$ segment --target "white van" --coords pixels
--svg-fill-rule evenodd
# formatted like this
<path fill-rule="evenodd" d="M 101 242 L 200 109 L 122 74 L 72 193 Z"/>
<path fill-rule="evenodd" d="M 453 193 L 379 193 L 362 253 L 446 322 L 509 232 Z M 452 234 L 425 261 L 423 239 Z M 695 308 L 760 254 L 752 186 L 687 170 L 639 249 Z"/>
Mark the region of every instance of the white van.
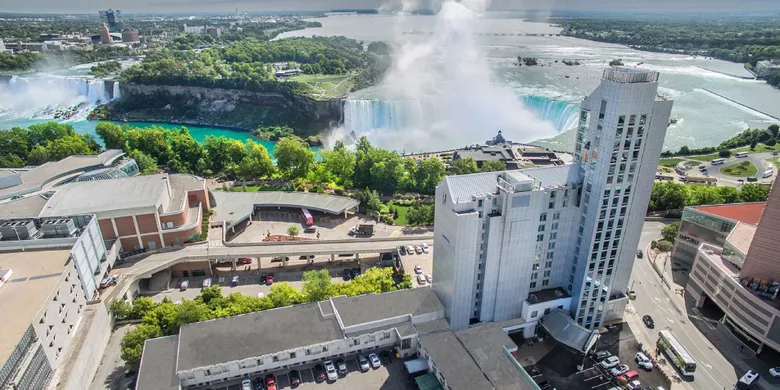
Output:
<path fill-rule="evenodd" d="M 716 158 L 718 159 L 714 159 L 711 161 L 711 165 L 717 165 L 724 164 L 725 162 L 725 158 Z"/>
<path fill-rule="evenodd" d="M 763 173 L 762 177 L 765 178 L 769 178 L 773 176 L 773 169 L 770 168 Z"/>
<path fill-rule="evenodd" d="M 744 158 L 748 157 L 748 152 L 738 152 L 740 153 L 736 153 L 735 156 L 737 158 Z"/>

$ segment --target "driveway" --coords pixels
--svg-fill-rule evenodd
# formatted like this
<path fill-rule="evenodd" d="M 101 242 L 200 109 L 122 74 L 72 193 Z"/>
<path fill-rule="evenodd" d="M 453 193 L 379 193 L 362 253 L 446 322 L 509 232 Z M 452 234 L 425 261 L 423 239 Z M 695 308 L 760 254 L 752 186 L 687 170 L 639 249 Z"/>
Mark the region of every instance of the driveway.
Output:
<path fill-rule="evenodd" d="M 108 343 L 93 381 L 89 387 L 90 390 L 105 390 L 124 389 L 126 384 L 132 380 L 132 377 L 124 377 L 125 365 L 124 360 L 120 358 L 121 352 L 121 340 L 130 330 L 134 329 L 136 325 L 123 325 L 115 328 L 110 337 Z"/>
<path fill-rule="evenodd" d="M 724 164 L 720 165 L 713 165 L 708 162 L 702 162 L 703 166 L 707 167 L 707 172 L 710 177 L 714 177 L 724 184 L 733 185 L 739 185 L 743 183 L 736 181 L 740 179 L 746 180 L 747 179 L 723 174 L 719 170 L 745 161 L 749 161 L 758 168 L 758 172 L 759 182 L 770 182 L 777 174 L 776 168 L 773 177 L 765 179 L 761 178 L 762 173 L 770 167 L 774 168 L 774 165 L 766 160 L 773 157 L 770 151 L 765 153 L 760 153 L 750 154 L 745 158 L 740 158 L 732 157 L 728 158 Z M 698 166 L 686 172 L 695 176 L 701 176 Z"/>

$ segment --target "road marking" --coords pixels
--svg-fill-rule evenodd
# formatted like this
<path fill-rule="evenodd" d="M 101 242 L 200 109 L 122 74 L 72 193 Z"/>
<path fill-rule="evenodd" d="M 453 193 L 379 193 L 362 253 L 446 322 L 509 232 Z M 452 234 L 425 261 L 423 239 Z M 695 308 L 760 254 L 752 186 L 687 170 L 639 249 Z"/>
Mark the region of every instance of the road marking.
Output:
<path fill-rule="evenodd" d="M 669 323 L 673 324 L 676 322 L 671 318 L 668 317 L 666 318 Z"/>

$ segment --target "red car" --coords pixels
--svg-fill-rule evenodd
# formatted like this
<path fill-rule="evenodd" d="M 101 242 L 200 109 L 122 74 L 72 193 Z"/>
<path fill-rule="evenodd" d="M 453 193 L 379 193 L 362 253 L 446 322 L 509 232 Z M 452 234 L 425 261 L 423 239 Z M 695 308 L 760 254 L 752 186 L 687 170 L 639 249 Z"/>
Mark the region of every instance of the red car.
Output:
<path fill-rule="evenodd" d="M 273 374 L 268 374 L 265 379 L 266 385 L 266 390 L 277 390 L 277 388 L 275 378 Z"/>
<path fill-rule="evenodd" d="M 324 382 L 326 379 L 326 375 L 322 366 L 318 364 L 313 368 L 315 382 L 320 383 Z"/>
<path fill-rule="evenodd" d="M 252 262 L 252 258 L 243 257 L 237 259 L 237 263 L 240 264 L 244 265 L 251 264 Z"/>
<path fill-rule="evenodd" d="M 269 273 L 266 277 L 266 285 L 270 286 L 271 285 L 274 283 L 274 275 L 271 273 Z"/>

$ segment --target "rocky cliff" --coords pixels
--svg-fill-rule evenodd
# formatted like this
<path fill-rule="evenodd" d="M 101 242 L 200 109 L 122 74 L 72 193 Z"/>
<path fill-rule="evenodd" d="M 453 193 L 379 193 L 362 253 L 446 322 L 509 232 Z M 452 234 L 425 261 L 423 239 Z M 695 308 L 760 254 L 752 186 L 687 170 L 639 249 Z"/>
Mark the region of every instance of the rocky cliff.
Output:
<path fill-rule="evenodd" d="M 120 86 L 121 98 L 111 103 L 103 119 L 135 121 L 153 121 L 234 128 L 251 131 L 260 126 L 285 125 L 292 127 L 302 136 L 318 134 L 338 125 L 342 117 L 342 99 L 319 101 L 300 95 L 288 95 L 211 88 L 179 86 L 145 85 L 122 83 Z"/>

